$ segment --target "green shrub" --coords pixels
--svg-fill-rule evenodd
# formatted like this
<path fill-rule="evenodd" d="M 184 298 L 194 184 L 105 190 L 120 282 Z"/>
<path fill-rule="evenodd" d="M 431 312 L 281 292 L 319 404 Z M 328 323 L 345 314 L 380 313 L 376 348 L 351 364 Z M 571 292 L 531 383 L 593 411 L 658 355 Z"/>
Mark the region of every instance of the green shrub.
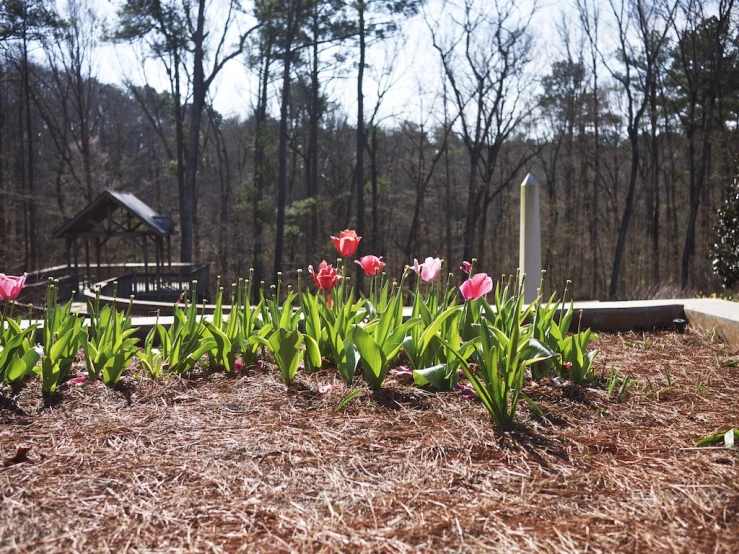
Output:
<path fill-rule="evenodd" d="M 713 271 L 722 278 L 724 287 L 732 289 L 739 280 L 739 227 L 737 223 L 739 219 L 739 155 L 735 155 L 735 177 L 733 181 L 727 188 L 726 198 L 722 207 L 717 210 L 718 219 L 714 228 L 716 239 L 712 249 L 713 263 Z"/>

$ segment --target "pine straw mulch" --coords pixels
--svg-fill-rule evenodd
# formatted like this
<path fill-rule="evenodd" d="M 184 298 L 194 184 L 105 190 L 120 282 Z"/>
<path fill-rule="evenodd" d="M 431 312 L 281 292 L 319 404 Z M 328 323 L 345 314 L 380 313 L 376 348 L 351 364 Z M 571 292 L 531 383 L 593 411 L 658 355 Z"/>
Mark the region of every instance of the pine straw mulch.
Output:
<path fill-rule="evenodd" d="M 252 371 L 247 378 L 213 374 L 191 379 L 135 380 L 125 393 L 107 390 L 101 383 L 64 391 L 58 405 L 42 408 L 37 382 L 25 388 L 15 409 L 6 404 L 0 411 L 0 546 L 0 552 L 535 552 L 737 552 L 739 548 L 739 457 L 735 450 L 693 448 L 695 440 L 710 432 L 738 426 L 739 352 L 694 331 L 686 334 L 603 335 L 596 345 L 604 350 L 597 360 L 601 372 L 612 366 L 637 381 L 618 402 L 599 390 L 543 384 L 526 388 L 546 412 L 540 419 L 522 402 L 519 428 L 504 434 L 493 430 L 481 405 L 454 394 L 433 394 L 392 379 L 379 395 L 365 390 L 340 413 L 335 409 L 348 392 L 331 372 L 300 377 L 297 387 L 285 389 L 275 372 Z M 673 383 L 668 387 L 665 366 Z"/>

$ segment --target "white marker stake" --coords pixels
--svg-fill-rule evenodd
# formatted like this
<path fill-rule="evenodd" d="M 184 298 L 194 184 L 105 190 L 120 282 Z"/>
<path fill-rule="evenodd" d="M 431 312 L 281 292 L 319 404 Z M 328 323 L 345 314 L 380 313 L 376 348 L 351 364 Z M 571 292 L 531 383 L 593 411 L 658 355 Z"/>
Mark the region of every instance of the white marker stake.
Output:
<path fill-rule="evenodd" d="M 542 270 L 539 189 L 538 183 L 532 175 L 528 173 L 521 185 L 520 241 L 520 248 L 519 265 L 521 272 L 526 274 L 526 281 L 524 285 L 524 301 L 531 304 L 536 298 Z"/>

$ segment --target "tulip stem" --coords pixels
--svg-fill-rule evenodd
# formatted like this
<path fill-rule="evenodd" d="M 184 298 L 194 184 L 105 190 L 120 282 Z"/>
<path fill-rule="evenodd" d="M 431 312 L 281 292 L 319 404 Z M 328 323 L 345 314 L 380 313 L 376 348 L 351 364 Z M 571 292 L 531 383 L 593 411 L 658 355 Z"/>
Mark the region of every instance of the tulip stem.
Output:
<path fill-rule="evenodd" d="M 3 307 L 2 318 L 0 321 L 0 337 L 1 339 L 5 331 L 5 324 L 7 312 L 8 301 L 7 300 L 3 302 Z"/>
<path fill-rule="evenodd" d="M 340 294 L 341 292 L 341 297 L 342 305 L 346 300 L 346 296 L 345 292 L 346 286 L 346 258 L 342 258 L 342 280 Z"/>

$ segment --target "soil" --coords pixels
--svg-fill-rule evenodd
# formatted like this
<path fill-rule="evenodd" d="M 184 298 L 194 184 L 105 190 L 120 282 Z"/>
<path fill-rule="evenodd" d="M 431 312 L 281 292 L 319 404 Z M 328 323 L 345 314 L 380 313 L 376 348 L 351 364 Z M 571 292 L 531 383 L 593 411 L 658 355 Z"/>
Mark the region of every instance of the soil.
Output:
<path fill-rule="evenodd" d="M 170 377 L 158 382 L 132 374 L 124 385 L 113 391 L 98 383 L 62 390 L 54 402 L 43 401 L 38 381 L 29 382 L 18 398 L 0 401 L 0 553 L 289 552 L 649 552 L 739 552 L 739 453 L 722 447 L 697 448 L 694 443 L 707 434 L 739 427 L 739 351 L 691 329 L 685 334 L 602 335 L 594 346 L 603 350 L 595 360 L 602 381 L 589 388 L 558 382 L 527 383 L 525 391 L 543 409 L 541 417 L 522 401 L 515 430 L 495 430 L 481 404 L 458 393 L 437 393 L 415 388 L 401 372 L 378 394 L 365 389 L 344 403 L 350 391 L 332 369 L 300 376 L 295 387 L 284 387 L 276 370 L 253 368 L 244 375 L 202 374 L 190 379 Z M 619 397 L 620 384 L 609 396 L 604 383 L 611 370 L 632 380 Z"/>

